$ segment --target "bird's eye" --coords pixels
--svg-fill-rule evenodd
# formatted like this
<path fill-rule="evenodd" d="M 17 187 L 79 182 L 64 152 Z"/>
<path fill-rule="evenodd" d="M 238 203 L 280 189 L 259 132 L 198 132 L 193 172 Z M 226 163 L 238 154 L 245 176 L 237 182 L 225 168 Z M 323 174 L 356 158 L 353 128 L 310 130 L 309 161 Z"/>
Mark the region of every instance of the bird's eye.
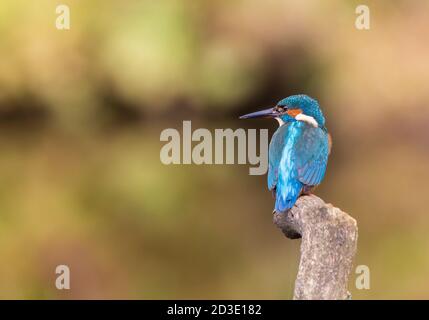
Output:
<path fill-rule="evenodd" d="M 280 113 L 282 113 L 286 111 L 288 109 L 285 107 L 281 106 L 277 106 L 276 111 Z"/>

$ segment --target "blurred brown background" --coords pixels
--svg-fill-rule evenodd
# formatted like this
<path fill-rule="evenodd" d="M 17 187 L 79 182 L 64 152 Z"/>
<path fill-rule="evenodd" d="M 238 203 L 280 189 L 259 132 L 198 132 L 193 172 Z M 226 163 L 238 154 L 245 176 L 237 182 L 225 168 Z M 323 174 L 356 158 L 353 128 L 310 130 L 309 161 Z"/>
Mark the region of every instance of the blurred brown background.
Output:
<path fill-rule="evenodd" d="M 299 241 L 286 240 L 272 223 L 273 198 L 266 188 L 266 176 L 248 176 L 248 165 L 166 166 L 159 161 L 160 132 L 167 127 L 180 128 L 183 120 L 192 120 L 193 128 L 269 128 L 271 134 L 278 124 L 267 121 L 239 122 L 237 115 L 271 105 L 287 95 L 305 93 L 320 100 L 334 144 L 325 179 L 316 194 L 351 214 L 359 224 L 359 244 L 355 265 L 368 265 L 371 272 L 371 290 L 355 290 L 353 274 L 349 285 L 354 299 L 429 298 L 429 220 L 427 199 L 429 191 L 429 1 L 285 1 L 281 0 L 203 1 L 186 0 L 134 1 L 53 1 L 3 0 L 0 5 L 0 298 L 218 298 L 291 299 L 299 253 Z M 55 266 L 66 263 L 71 269 L 71 291 L 58 291 L 55 287 Z M 62 2 L 71 9 L 71 30 L 62 31 L 55 29 L 55 7 Z M 369 4 L 372 29 L 365 31 L 355 29 L 356 5 Z"/>

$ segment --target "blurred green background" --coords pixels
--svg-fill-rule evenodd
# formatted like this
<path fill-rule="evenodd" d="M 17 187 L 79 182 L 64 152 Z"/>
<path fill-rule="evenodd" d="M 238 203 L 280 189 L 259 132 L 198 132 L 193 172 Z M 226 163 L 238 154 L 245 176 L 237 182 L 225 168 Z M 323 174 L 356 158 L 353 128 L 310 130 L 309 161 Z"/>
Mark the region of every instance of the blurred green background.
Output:
<path fill-rule="evenodd" d="M 181 128 L 183 120 L 192 120 L 193 128 L 269 128 L 271 134 L 277 125 L 274 121 L 238 121 L 238 115 L 271 105 L 290 94 L 306 93 L 320 100 L 334 144 L 325 180 L 315 193 L 353 216 L 359 223 L 359 242 L 355 265 L 366 264 L 371 270 L 371 290 L 356 290 L 354 273 L 349 283 L 354 299 L 429 298 L 429 220 L 427 199 L 429 192 L 429 1 L 370 1 L 371 30 L 362 31 L 355 29 L 356 7 L 361 1 L 208 0 L 106 1 L 1 0 L 0 11 L 0 298 L 144 298 L 218 298 L 291 299 L 298 263 L 300 242 L 286 239 L 272 223 L 273 198 L 266 188 L 266 176 L 249 176 L 247 165 L 162 165 L 159 159 L 160 133 L 165 128 Z M 66 263 L 71 268 L 71 291 L 60 291 L 55 288 L 55 266 Z M 71 29 L 63 32 L 55 28 L 57 4 L 68 4 L 71 11 Z"/>

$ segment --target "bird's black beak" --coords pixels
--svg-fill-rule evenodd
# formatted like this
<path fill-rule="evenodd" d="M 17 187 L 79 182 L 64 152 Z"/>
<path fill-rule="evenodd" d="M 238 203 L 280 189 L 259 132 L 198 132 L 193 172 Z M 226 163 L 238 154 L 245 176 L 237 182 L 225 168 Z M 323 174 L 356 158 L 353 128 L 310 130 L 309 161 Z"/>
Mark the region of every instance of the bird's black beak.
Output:
<path fill-rule="evenodd" d="M 262 118 L 273 118 L 277 116 L 278 116 L 278 111 L 277 113 L 276 108 L 270 108 L 268 109 L 259 111 L 247 114 L 239 117 L 239 119 Z"/>

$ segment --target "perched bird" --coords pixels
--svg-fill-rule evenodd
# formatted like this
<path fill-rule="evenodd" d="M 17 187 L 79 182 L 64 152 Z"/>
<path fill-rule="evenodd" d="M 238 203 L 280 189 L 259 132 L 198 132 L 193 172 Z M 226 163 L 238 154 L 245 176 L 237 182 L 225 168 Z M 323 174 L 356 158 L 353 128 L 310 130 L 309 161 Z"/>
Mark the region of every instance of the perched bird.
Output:
<path fill-rule="evenodd" d="M 275 211 L 282 213 L 292 208 L 300 195 L 310 193 L 313 188 L 321 183 L 325 173 L 331 146 L 331 140 L 325 125 L 325 119 L 317 101 L 306 95 L 293 95 L 279 101 L 275 107 L 241 116 L 240 119 L 259 118 L 275 118 L 279 123 L 279 127 L 274 134 L 270 142 L 269 151 L 268 186 L 275 196 Z"/>

